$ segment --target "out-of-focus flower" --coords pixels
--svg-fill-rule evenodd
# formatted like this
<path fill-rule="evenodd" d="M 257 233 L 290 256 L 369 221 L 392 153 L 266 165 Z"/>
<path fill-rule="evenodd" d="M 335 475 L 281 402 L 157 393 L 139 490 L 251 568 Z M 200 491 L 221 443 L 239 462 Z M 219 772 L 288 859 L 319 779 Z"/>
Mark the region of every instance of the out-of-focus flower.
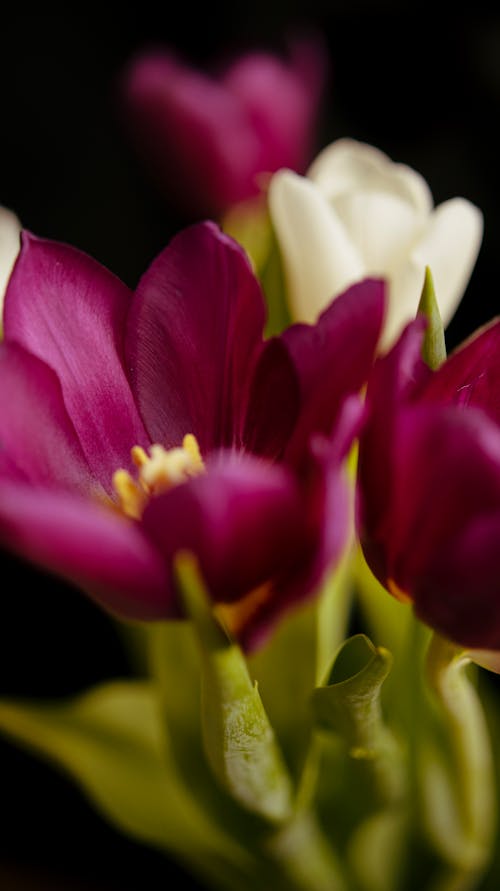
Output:
<path fill-rule="evenodd" d="M 482 215 L 476 207 L 463 198 L 453 198 L 433 209 L 432 197 L 424 178 L 407 166 L 394 163 L 378 149 L 349 139 L 340 139 L 322 151 L 304 178 L 284 169 L 272 177 L 269 189 L 269 208 L 284 262 L 291 313 L 294 319 L 313 321 L 322 308 L 349 285 L 367 275 L 383 276 L 389 283 L 388 310 L 384 329 L 383 346 L 392 343 L 404 325 L 415 316 L 422 288 L 425 266 L 431 267 L 439 296 L 441 315 L 445 324 L 449 322 L 463 294 L 479 251 L 482 235 Z"/>
<path fill-rule="evenodd" d="M 2 329 L 2 323 L 3 303 L 5 291 L 11 271 L 20 248 L 20 237 L 21 225 L 18 219 L 14 213 L 4 207 L 0 207 L 0 333 Z"/>
<path fill-rule="evenodd" d="M 324 48 L 317 38 L 291 42 L 288 60 L 262 51 L 244 54 L 223 70 L 210 74 L 200 72 L 167 50 L 143 53 L 131 60 L 121 80 L 121 93 L 126 121 L 139 150 L 147 160 L 169 196 L 189 215 L 219 217 L 232 205 L 260 194 L 269 175 L 283 166 L 302 172 L 312 157 L 317 120 L 326 67 Z"/>
<path fill-rule="evenodd" d="M 147 620 L 175 614 L 177 607 L 171 562 L 180 549 L 194 552 L 215 602 L 245 599 L 245 607 L 231 618 L 241 639 L 255 641 L 276 614 L 315 589 L 345 544 L 348 527 L 348 493 L 343 474 L 343 460 L 358 429 L 363 408 L 356 395 L 367 379 L 383 320 L 383 283 L 368 280 L 334 303 L 314 326 L 296 325 L 279 338 L 263 341 L 265 309 L 260 287 L 240 246 L 207 222 L 183 231 L 155 260 L 132 295 L 122 283 L 93 260 L 71 247 L 26 236 L 5 296 L 5 338 L 0 351 L 2 410 L 0 417 L 0 539 L 4 544 L 83 587 L 107 608 L 123 616 Z"/>
<path fill-rule="evenodd" d="M 359 479 L 360 483 L 360 538 L 367 561 L 376 576 L 395 596 L 413 601 L 417 616 L 455 642 L 470 648 L 500 651 L 500 322 L 496 321 L 470 339 L 433 373 L 420 358 L 424 322 L 419 319 L 409 325 L 393 349 L 376 363 L 367 390 L 369 418 L 360 441 Z"/>

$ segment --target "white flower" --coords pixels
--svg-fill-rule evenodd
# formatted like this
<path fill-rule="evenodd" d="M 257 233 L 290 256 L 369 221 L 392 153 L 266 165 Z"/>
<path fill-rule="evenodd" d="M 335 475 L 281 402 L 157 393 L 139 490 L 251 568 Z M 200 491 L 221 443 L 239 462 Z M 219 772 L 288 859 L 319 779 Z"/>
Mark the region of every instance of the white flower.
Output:
<path fill-rule="evenodd" d="M 20 246 L 20 237 L 21 225 L 15 214 L 5 208 L 0 206 L 0 333 L 2 327 L 1 322 L 3 311 L 3 303 L 6 287 L 15 261 L 19 252 Z"/>
<path fill-rule="evenodd" d="M 269 189 L 269 209 L 283 259 L 291 312 L 295 320 L 313 322 L 324 307 L 351 284 L 366 276 L 385 277 L 389 287 L 389 301 L 382 345 L 388 346 L 396 337 L 404 324 L 415 316 L 424 280 L 425 265 L 431 268 L 444 325 L 450 321 L 465 290 L 481 245 L 483 221 L 481 212 L 465 198 L 453 198 L 433 209 L 433 200 L 425 180 L 408 166 L 394 163 L 379 149 L 348 139 L 342 139 L 323 149 L 304 178 L 288 170 L 281 170 L 272 177 Z"/>

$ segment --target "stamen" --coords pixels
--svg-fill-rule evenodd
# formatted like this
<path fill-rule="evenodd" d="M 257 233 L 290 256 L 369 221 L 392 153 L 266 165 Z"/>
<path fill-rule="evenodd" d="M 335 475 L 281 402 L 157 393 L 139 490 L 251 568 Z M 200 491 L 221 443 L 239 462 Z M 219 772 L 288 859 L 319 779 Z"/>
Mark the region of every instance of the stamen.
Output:
<path fill-rule="evenodd" d="M 131 458 L 138 471 L 137 481 L 124 469 L 117 470 L 113 476 L 113 486 L 118 496 L 120 507 L 125 514 L 136 519 L 140 518 L 147 502 L 148 498 L 162 493 L 173 487 L 181 484 L 204 471 L 204 464 L 196 438 L 190 433 L 183 438 L 182 446 L 167 450 L 159 444 L 150 445 L 149 454 L 141 446 L 134 446 L 131 451 Z"/>

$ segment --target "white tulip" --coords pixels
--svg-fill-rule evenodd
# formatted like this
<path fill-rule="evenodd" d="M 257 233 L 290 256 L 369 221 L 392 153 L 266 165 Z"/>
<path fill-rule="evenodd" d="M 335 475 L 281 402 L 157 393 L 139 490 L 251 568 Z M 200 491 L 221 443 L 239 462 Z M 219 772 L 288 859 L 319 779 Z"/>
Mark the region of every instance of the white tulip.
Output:
<path fill-rule="evenodd" d="M 482 238 L 483 220 L 481 212 L 465 198 L 452 198 L 434 209 L 431 193 L 424 179 L 408 166 L 394 163 L 379 149 L 348 139 L 340 139 L 323 150 L 303 178 L 289 170 L 280 170 L 271 179 L 268 196 L 270 213 L 283 260 L 291 313 L 295 320 L 313 322 L 324 307 L 350 285 L 367 276 L 384 277 L 388 283 L 389 297 L 383 340 L 384 348 L 392 343 L 405 323 L 415 316 L 424 280 L 425 267 L 430 266 L 444 324 L 450 321 L 463 295 L 478 254 Z"/>
<path fill-rule="evenodd" d="M 3 313 L 3 304 L 6 287 L 15 261 L 20 249 L 20 237 L 21 225 L 15 214 L 5 208 L 0 206 L 0 334 L 2 328 L 1 321 Z"/>

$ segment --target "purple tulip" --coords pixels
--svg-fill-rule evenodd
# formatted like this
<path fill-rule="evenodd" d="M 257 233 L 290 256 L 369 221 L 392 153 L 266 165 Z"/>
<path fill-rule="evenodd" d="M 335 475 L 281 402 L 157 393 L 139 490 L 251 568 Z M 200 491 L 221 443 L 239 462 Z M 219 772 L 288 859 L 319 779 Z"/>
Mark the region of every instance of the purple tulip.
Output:
<path fill-rule="evenodd" d="M 357 395 L 369 373 L 382 322 L 384 299 L 382 282 L 366 280 L 327 309 L 316 326 L 296 325 L 280 337 L 264 341 L 265 306 L 259 285 L 241 248 L 210 222 L 187 228 L 153 261 L 134 293 L 98 263 L 71 247 L 23 234 L 22 248 L 6 291 L 3 342 L 0 346 L 0 542 L 85 589 L 107 609 L 123 617 L 150 620 L 175 615 L 179 608 L 172 576 L 173 559 L 180 549 L 195 553 L 215 602 L 245 601 L 244 621 L 238 632 L 247 645 L 254 644 L 284 609 L 313 592 L 344 546 L 348 527 L 348 494 L 342 463 L 360 424 L 363 409 Z"/>
<path fill-rule="evenodd" d="M 210 76 L 197 70 L 167 50 L 143 53 L 131 60 L 121 80 L 120 90 L 125 120 L 139 151 L 149 163 L 168 196 L 190 215 L 218 217 L 231 206 L 261 193 L 267 176 L 284 166 L 303 173 L 312 156 L 316 126 L 326 66 L 323 46 L 317 39 L 292 43 L 288 60 L 261 51 L 243 55 L 223 70 Z"/>
<path fill-rule="evenodd" d="M 375 575 L 394 595 L 412 601 L 418 616 L 445 636 L 465 647 L 500 650 L 500 322 L 496 321 L 479 331 L 433 373 L 420 358 L 425 321 L 418 319 L 408 327 L 390 353 L 376 361 L 367 392 L 369 418 L 361 437 L 359 471 L 360 493 L 360 536 L 365 556 Z"/>

